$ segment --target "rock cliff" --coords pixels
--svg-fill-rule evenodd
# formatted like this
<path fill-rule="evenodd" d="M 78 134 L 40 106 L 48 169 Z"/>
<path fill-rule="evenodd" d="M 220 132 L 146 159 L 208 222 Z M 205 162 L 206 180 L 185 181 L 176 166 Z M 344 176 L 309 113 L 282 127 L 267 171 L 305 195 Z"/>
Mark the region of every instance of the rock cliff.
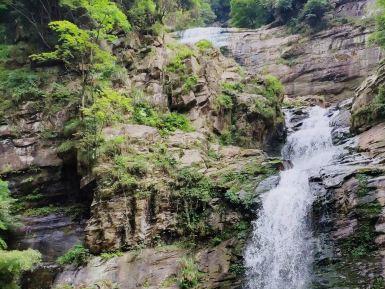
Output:
<path fill-rule="evenodd" d="M 369 37 L 374 30 L 374 25 L 372 17 L 374 1 L 336 1 L 334 9 L 330 16 L 332 25 L 325 30 L 306 36 L 298 34 L 291 34 L 286 27 L 262 28 L 250 31 L 236 31 L 228 33 L 227 47 L 238 62 L 244 66 L 250 73 L 268 72 L 279 77 L 285 85 L 286 94 L 290 97 L 309 97 L 320 96 L 331 102 L 352 97 L 355 89 L 377 66 L 382 57 L 382 53 L 379 48 L 370 44 Z"/>

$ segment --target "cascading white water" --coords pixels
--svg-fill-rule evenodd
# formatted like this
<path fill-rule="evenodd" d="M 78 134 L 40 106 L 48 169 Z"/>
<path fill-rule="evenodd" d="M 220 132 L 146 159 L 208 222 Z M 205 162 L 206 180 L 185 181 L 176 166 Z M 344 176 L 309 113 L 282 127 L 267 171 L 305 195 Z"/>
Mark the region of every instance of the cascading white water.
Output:
<path fill-rule="evenodd" d="M 282 152 L 284 159 L 291 160 L 293 168 L 281 172 L 279 185 L 262 196 L 262 206 L 258 218 L 254 223 L 254 228 L 252 238 L 245 252 L 245 260 L 247 271 L 247 284 L 249 289 L 305 289 L 309 287 L 313 257 L 313 244 L 311 231 L 308 218 L 314 198 L 309 187 L 308 177 L 329 163 L 337 153 L 339 149 L 332 144 L 330 123 L 324 108 L 314 107 L 309 110 L 309 116 L 304 122 L 301 129 L 289 135 L 287 142 Z"/>
<path fill-rule="evenodd" d="M 180 42 L 186 44 L 194 44 L 201 40 L 208 40 L 213 43 L 214 46 L 220 48 L 218 47 L 226 46 L 228 37 L 227 33 L 231 30 L 235 30 L 233 29 L 224 28 L 218 27 L 199 27 L 197 28 L 193 28 L 189 29 L 179 32 Z"/>

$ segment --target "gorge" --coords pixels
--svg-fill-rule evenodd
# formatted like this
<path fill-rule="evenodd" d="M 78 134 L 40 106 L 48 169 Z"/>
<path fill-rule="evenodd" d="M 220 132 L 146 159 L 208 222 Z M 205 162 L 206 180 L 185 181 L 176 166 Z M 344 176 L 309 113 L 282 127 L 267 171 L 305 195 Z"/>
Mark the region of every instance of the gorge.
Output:
<path fill-rule="evenodd" d="M 49 25 L 57 35 L 14 18 L 21 6 L 8 6 L 1 15 L 7 35 L 0 49 L 0 241 L 5 240 L 7 247 L 0 246 L 0 287 L 6 289 L 136 289 L 140 288 L 323 289 L 385 289 L 385 167 L 384 82 L 383 47 L 370 39 L 377 28 L 375 1 L 330 1 L 331 8 L 322 16 L 329 24 L 314 31 L 293 31 L 291 26 L 274 21 L 259 28 L 224 28 L 194 23 L 186 31 L 169 33 L 170 23 L 151 16 L 151 4 L 140 19 L 142 1 L 49 1 L 43 5 L 23 0 L 45 26 Z M 2 229 L 3 208 L 10 207 L 11 224 Z M 3 205 L 1 197 L 8 187 L 13 200 Z M 28 260 L 25 264 L 12 256 L 13 252 L 24 254 Z M 42 257 L 35 259 L 27 249 L 39 251 Z M 176 10 L 171 19 L 191 10 Z M 113 14 L 112 23 L 104 21 L 109 13 Z"/>

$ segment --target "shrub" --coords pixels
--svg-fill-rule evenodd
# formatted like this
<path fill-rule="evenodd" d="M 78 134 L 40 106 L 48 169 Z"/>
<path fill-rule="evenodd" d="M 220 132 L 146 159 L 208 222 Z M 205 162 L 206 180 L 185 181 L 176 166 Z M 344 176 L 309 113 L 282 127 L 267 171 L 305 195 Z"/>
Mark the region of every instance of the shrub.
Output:
<path fill-rule="evenodd" d="M 8 187 L 8 183 L 0 179 L 0 233 L 8 229 L 14 221 L 10 213 L 11 207 L 14 201 L 10 196 L 10 193 Z M 0 250 L 5 248 L 7 247 L 5 242 L 1 237 L 1 233 L 0 235 Z"/>
<path fill-rule="evenodd" d="M 62 256 L 57 259 L 57 263 L 61 265 L 68 265 L 72 264 L 76 266 L 80 266 L 85 265 L 88 261 L 90 259 L 91 255 L 88 249 L 87 249 L 82 245 L 75 245 L 74 247 L 67 252 Z"/>
<path fill-rule="evenodd" d="M 187 94 L 188 93 L 195 88 L 198 82 L 197 76 L 193 75 L 192 76 L 188 76 L 184 81 L 182 88 L 183 93 Z"/>
<path fill-rule="evenodd" d="M 198 49 L 203 52 L 209 50 L 213 48 L 213 44 L 210 41 L 206 40 L 201 40 L 199 41 L 195 44 Z"/>
<path fill-rule="evenodd" d="M 152 108 L 149 104 L 145 103 L 137 103 L 139 104 L 135 104 L 132 117 L 134 121 L 135 122 L 139 124 L 148 125 L 148 126 L 157 127 L 160 122 L 160 118 L 159 115 L 156 110 Z"/>
<path fill-rule="evenodd" d="M 17 69 L 11 70 L 2 71 L 2 74 L 0 76 L 0 89 L 16 104 L 26 100 L 35 100 L 40 99 L 44 96 L 44 92 L 40 88 L 42 84 L 42 79 L 40 75 L 30 70 L 26 69 Z"/>
<path fill-rule="evenodd" d="M 217 108 L 222 109 L 230 110 L 233 106 L 233 102 L 232 97 L 226 94 L 222 94 L 218 96 L 215 101 L 216 103 Z"/>
<path fill-rule="evenodd" d="M 100 255 L 101 259 L 105 261 L 109 260 L 116 257 L 120 257 L 124 255 L 123 254 L 121 251 L 114 251 L 112 252 L 105 252 Z"/>
<path fill-rule="evenodd" d="M 19 288 L 18 284 L 20 279 L 20 277 L 23 272 L 31 269 L 37 264 L 41 261 L 41 254 L 35 250 L 30 249 L 23 251 L 8 251 L 0 250 L 0 287 L 3 289 L 15 289 Z"/>
<path fill-rule="evenodd" d="M 180 264 L 181 269 L 180 270 L 177 277 L 177 283 L 180 289 L 188 289 L 197 288 L 201 281 L 203 275 L 199 270 L 198 266 L 193 258 L 189 257 L 184 257 L 186 258 L 181 259 Z"/>
<path fill-rule="evenodd" d="M 264 77 L 265 87 L 262 93 L 263 95 L 269 99 L 275 99 L 282 95 L 284 91 L 284 87 L 280 81 L 279 79 L 274 76 L 270 75 L 268 75 Z"/>
<path fill-rule="evenodd" d="M 173 132 L 178 129 L 183 131 L 186 132 L 193 131 L 193 128 L 190 122 L 185 115 L 184 115 L 177 113 L 168 113 L 164 115 L 163 115 L 161 119 L 161 123 L 157 126 L 165 133 Z"/>
<path fill-rule="evenodd" d="M 158 128 L 162 134 L 167 134 L 175 131 L 179 129 L 186 132 L 194 130 L 193 129 L 190 122 L 184 115 L 177 113 L 168 113 L 162 114 L 158 112 L 148 104 L 143 102 L 135 105 L 133 112 L 133 119 L 136 123 L 150 126 Z"/>

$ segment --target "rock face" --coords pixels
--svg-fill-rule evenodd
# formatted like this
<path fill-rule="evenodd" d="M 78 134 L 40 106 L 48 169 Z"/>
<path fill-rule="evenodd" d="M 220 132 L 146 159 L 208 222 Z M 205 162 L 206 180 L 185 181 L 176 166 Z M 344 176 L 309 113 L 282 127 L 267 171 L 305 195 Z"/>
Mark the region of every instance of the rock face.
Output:
<path fill-rule="evenodd" d="M 351 110 L 352 114 L 352 130 L 358 132 L 362 132 L 369 129 L 370 127 L 383 120 L 383 116 L 382 112 L 383 106 L 383 101 L 381 97 L 382 93 L 383 86 L 385 82 L 385 65 L 382 61 L 379 66 L 375 72 L 370 76 L 363 81 L 361 85 L 357 88 L 354 99 L 354 102 Z"/>
<path fill-rule="evenodd" d="M 64 161 L 57 154 L 58 141 L 53 138 L 43 137 L 44 133 L 53 126 L 62 127 L 70 115 L 65 112 L 60 112 L 48 118 L 37 108 L 36 103 L 31 101 L 22 105 L 17 111 L 3 117 L 3 121 L 0 130 L 0 171 L 1 177 L 9 182 L 10 189 L 13 197 L 18 199 L 16 205 L 18 212 L 22 214 L 22 226 L 18 228 L 14 235 L 10 237 L 12 241 L 11 248 L 17 249 L 33 248 L 42 251 L 45 261 L 53 261 L 76 243 L 81 242 L 83 238 L 83 226 L 79 222 L 74 221 L 60 210 L 86 200 L 80 193 L 78 183 L 75 163 Z"/>
<path fill-rule="evenodd" d="M 120 257 L 114 258 L 110 260 L 104 261 L 99 258 L 95 258 L 85 267 L 80 269 L 70 268 L 60 274 L 56 280 L 55 285 L 65 284 L 69 284 L 77 288 L 89 285 L 98 284 L 100 288 L 110 288 L 102 284 L 115 284 L 121 289 L 130 289 L 149 288 L 154 289 L 161 288 L 176 289 L 180 287 L 177 284 L 181 268 L 181 260 L 189 254 L 189 250 L 175 247 L 165 246 L 152 249 L 146 249 L 136 252 L 127 253 Z M 201 282 L 205 284 L 205 288 L 240 288 L 240 284 L 236 274 L 231 268 L 231 262 L 238 254 L 236 245 L 237 241 L 233 239 L 216 246 L 209 249 L 200 250 L 193 255 L 198 265 L 202 275 Z"/>
<path fill-rule="evenodd" d="M 142 174 L 138 190 L 149 190 L 148 195 L 141 196 L 129 191 L 124 194 L 117 193 L 113 197 L 101 198 L 96 193 L 91 209 L 91 217 L 87 223 L 85 240 L 88 247 L 95 253 L 111 250 L 118 250 L 125 247 L 132 248 L 138 244 L 149 245 L 156 243 L 157 239 L 170 240 L 181 237 L 183 234 L 178 223 L 179 213 L 173 202 L 173 196 L 175 188 L 168 186 L 174 182 L 173 178 L 153 167 L 149 166 L 146 174 Z M 162 153 L 168 155 L 180 164 L 180 168 L 196 167 L 207 176 L 211 176 L 215 179 L 230 172 L 242 171 L 247 164 L 259 164 L 265 160 L 265 155 L 261 150 L 253 149 L 245 149 L 240 147 L 215 145 L 208 142 L 204 134 L 196 132 L 186 133 L 179 131 L 167 137 L 164 144 L 168 149 Z M 235 225 L 247 211 L 237 208 L 228 208 L 221 212 L 217 211 L 221 207 L 219 199 L 211 202 L 210 207 L 206 209 L 209 214 L 209 226 L 216 230 L 221 231 L 228 226 Z M 141 137 L 130 138 L 131 132 L 125 128 L 130 146 L 130 151 L 134 151 L 144 156 L 148 155 L 153 148 L 154 142 L 144 132 Z M 151 127 L 144 127 L 142 132 L 149 131 Z M 121 130 L 115 130 L 117 135 L 121 135 Z M 106 129 L 105 132 L 111 133 L 112 129 Z M 255 178 L 255 187 L 259 178 Z"/>
<path fill-rule="evenodd" d="M 382 229 L 384 216 L 383 190 L 384 168 L 381 164 L 384 162 L 382 140 L 384 127 L 379 125 L 357 136 L 358 142 L 345 136 L 342 140 L 347 151 L 341 156 L 329 167 L 324 168 L 318 176 L 314 176 L 311 181 L 311 186 L 318 197 L 314 207 L 314 217 L 315 235 L 318 241 L 317 247 L 315 272 L 316 276 L 314 288 L 383 288 L 385 284 L 383 276 L 385 272 L 383 254 L 385 248 L 383 243 L 384 233 Z M 345 119 L 346 110 L 343 109 L 337 119 Z M 339 144 L 341 139 L 337 136 Z"/>
<path fill-rule="evenodd" d="M 353 22 L 345 25 L 340 24 L 310 36 L 292 35 L 283 27 L 269 28 L 261 28 L 257 30 L 233 32 L 228 34 L 228 47 L 238 62 L 242 64 L 252 74 L 266 72 L 278 76 L 285 85 L 286 94 L 291 97 L 318 95 L 325 97 L 327 101 L 333 101 L 351 97 L 356 88 L 371 72 L 375 70 L 382 56 L 380 49 L 369 44 L 369 37 L 373 30 L 373 22 L 367 21 L 372 9 L 373 1 L 337 1 L 332 17 L 346 17 L 346 22 Z"/>

